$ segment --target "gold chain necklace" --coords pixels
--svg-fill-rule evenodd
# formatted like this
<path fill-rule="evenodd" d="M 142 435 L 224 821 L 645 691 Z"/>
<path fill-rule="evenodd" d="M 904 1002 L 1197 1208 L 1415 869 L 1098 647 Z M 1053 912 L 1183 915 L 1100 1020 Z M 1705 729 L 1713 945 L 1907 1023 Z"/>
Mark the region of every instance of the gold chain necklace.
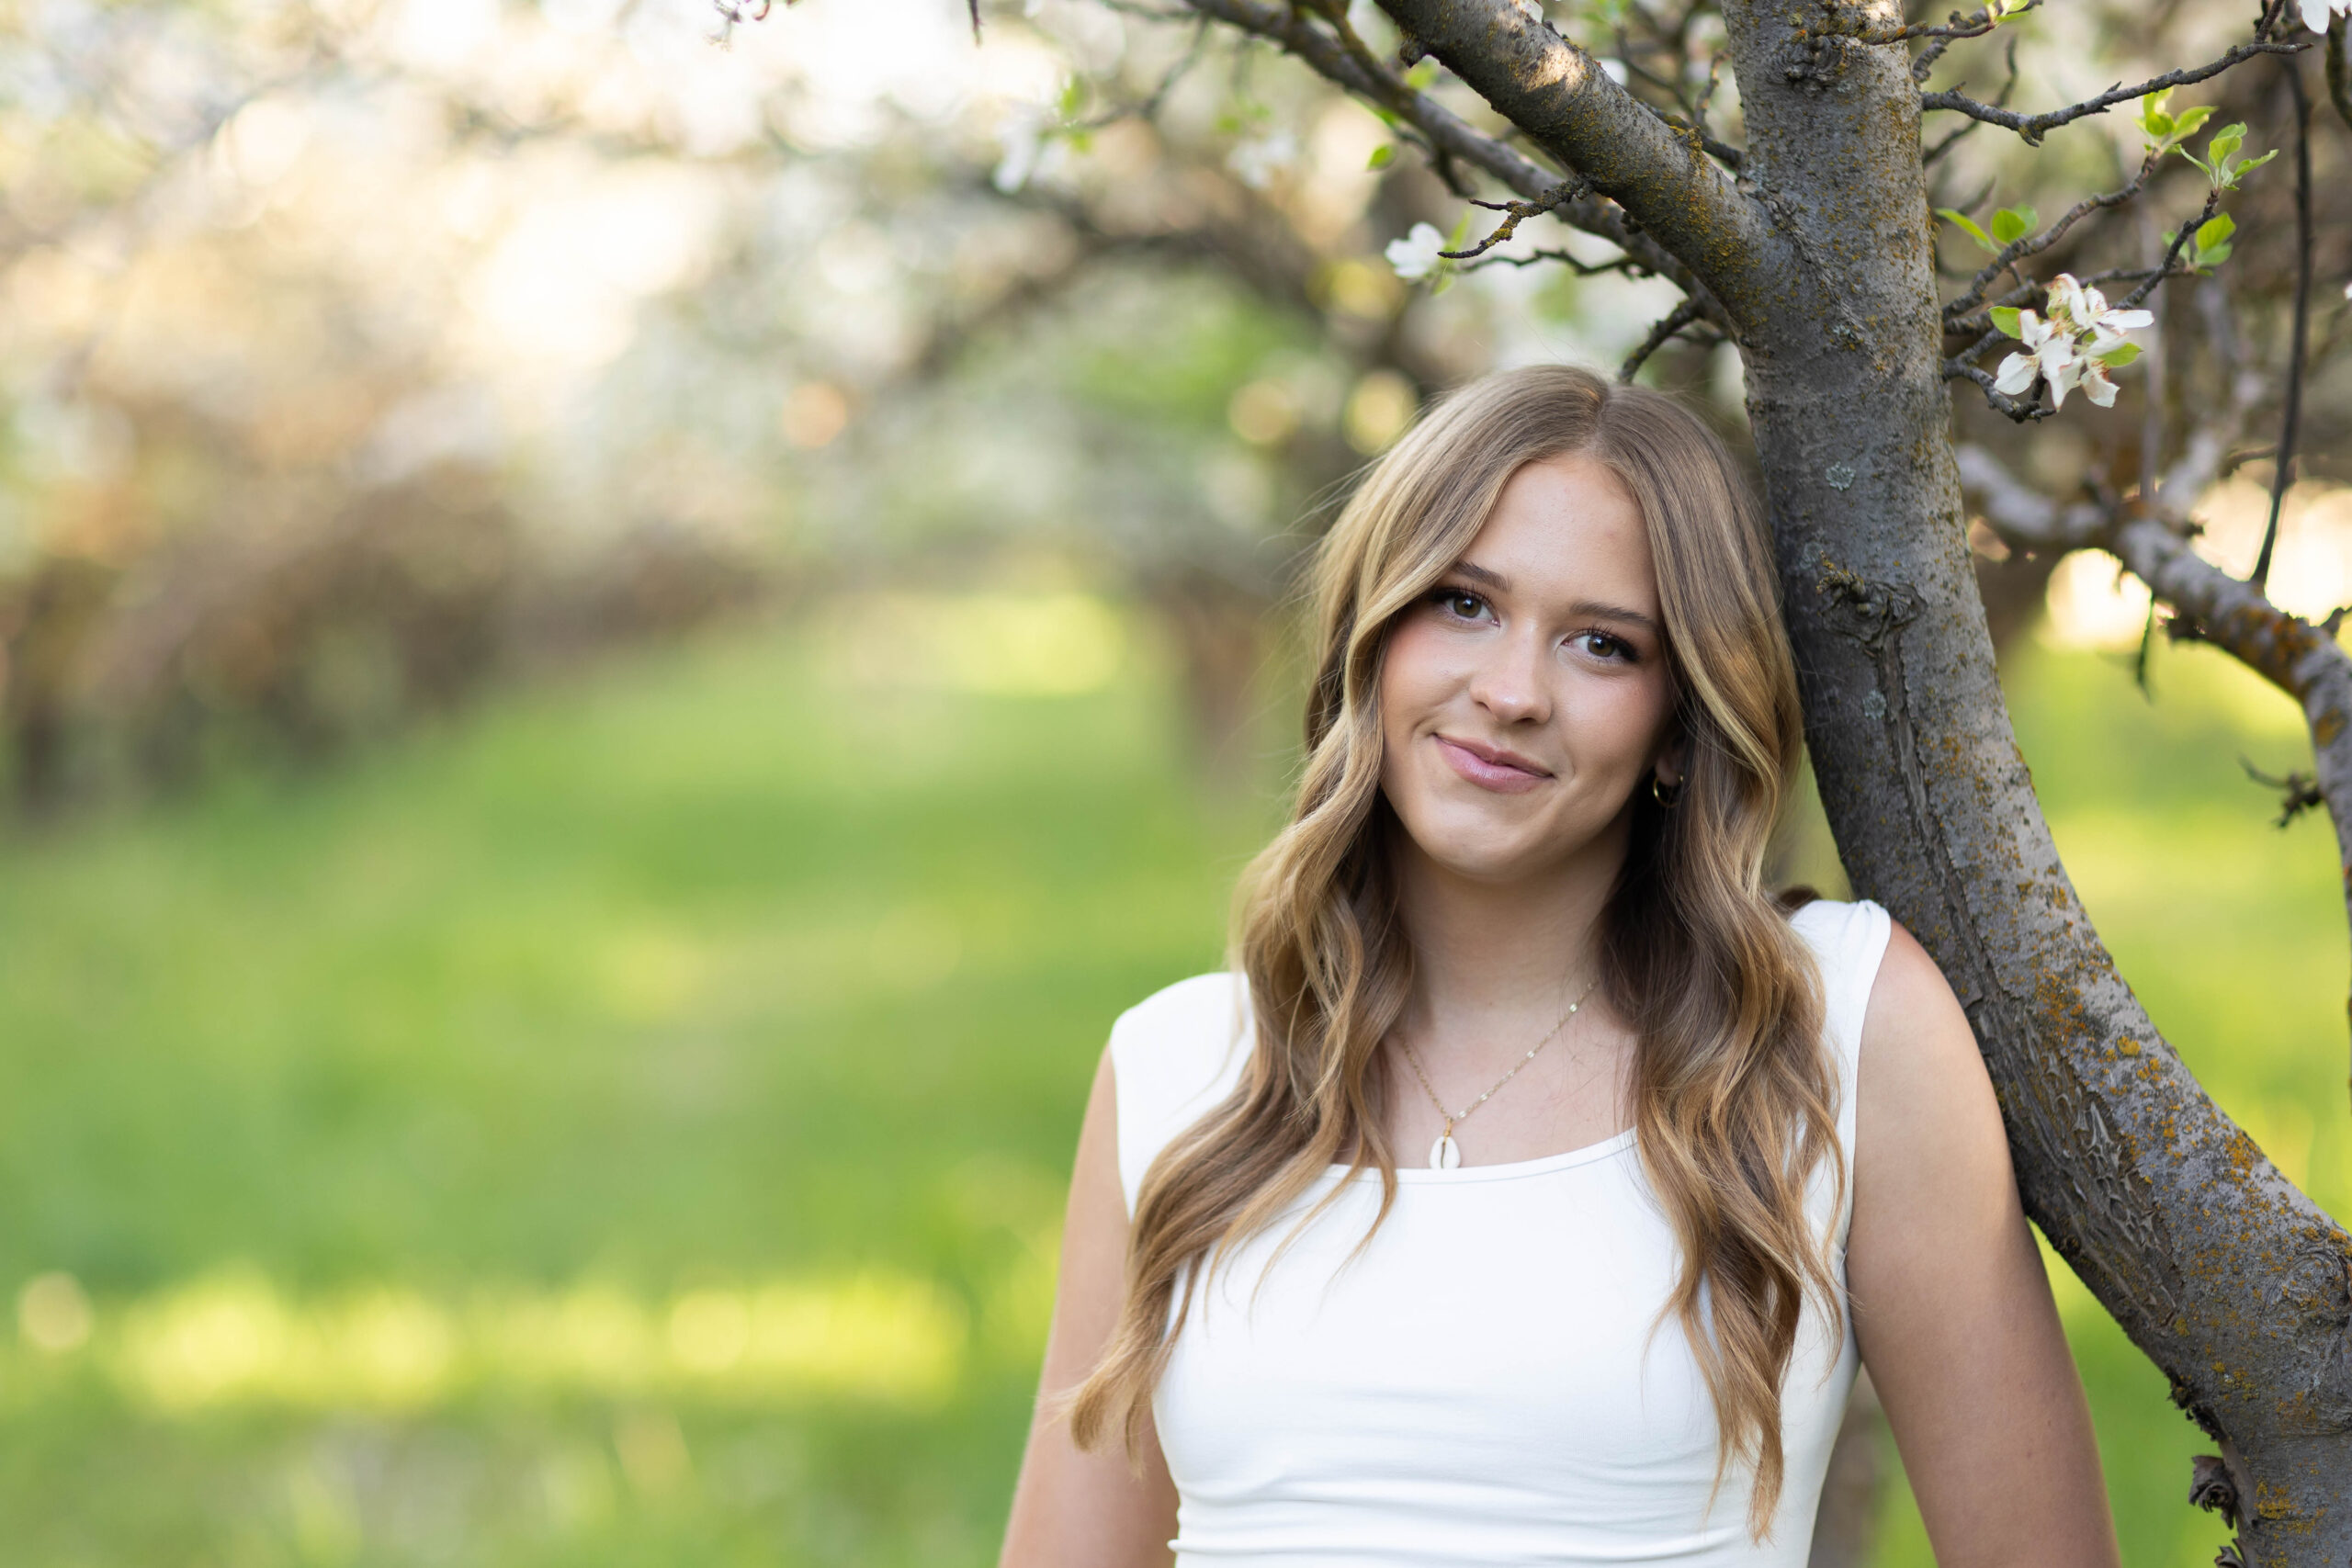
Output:
<path fill-rule="evenodd" d="M 1459 1112 L 1449 1111 L 1439 1099 L 1411 1046 L 1400 1038 L 1396 1041 L 1430 1100 L 1444 1120 L 1444 1129 L 1430 1146 L 1428 1164 L 1430 1169 L 1452 1169 L 1460 1166 L 1460 1148 L 1452 1134 L 1453 1127 L 1471 1114 L 1510 1081 L 1537 1054 L 1561 1033 L 1598 985 L 1597 978 L 1568 1008 L 1555 1026 L 1488 1089 Z"/>

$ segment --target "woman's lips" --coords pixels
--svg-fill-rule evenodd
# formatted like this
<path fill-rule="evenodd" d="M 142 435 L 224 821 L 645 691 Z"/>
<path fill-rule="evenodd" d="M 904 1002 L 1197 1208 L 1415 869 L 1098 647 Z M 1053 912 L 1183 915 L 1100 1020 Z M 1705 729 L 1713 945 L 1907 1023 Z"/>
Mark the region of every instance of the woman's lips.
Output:
<path fill-rule="evenodd" d="M 1502 750 L 1440 735 L 1434 737 L 1442 755 L 1458 774 L 1476 785 L 1496 793 L 1517 794 L 1532 790 L 1552 775 L 1530 761 Z"/>

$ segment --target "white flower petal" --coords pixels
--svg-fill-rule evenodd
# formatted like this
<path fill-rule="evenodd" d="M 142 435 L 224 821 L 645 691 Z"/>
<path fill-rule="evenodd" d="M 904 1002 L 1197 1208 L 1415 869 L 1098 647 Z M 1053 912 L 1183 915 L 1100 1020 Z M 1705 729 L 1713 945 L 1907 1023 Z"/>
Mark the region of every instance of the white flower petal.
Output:
<path fill-rule="evenodd" d="M 2061 273 L 2052 279 L 2048 288 L 2048 309 L 2052 319 L 2080 320 L 2085 315 L 2083 291 L 2072 274 Z"/>
<path fill-rule="evenodd" d="M 1409 280 L 1418 280 L 1428 276 L 1439 269 L 1443 258 L 1439 254 L 1445 247 L 1445 238 L 1433 225 L 1424 221 L 1416 224 L 1407 236 L 1392 242 L 1385 247 L 1384 254 L 1398 276 Z"/>
<path fill-rule="evenodd" d="M 2012 396 L 2021 394 L 2030 389 L 2039 374 L 2039 362 L 2029 355 L 2013 353 L 2006 357 L 2000 366 L 1995 383 L 1995 390 Z"/>
<path fill-rule="evenodd" d="M 2117 387 L 2108 375 L 2105 366 L 2095 360 L 2087 362 L 2081 382 L 2085 394 L 2095 405 L 2105 408 L 2113 406 L 2117 394 Z"/>
<path fill-rule="evenodd" d="M 1009 195 L 1023 188 L 1037 171 L 1040 154 L 1044 148 L 1046 120 L 1041 111 L 1034 108 L 1016 112 L 1000 126 L 997 133 L 1001 154 L 991 181 L 1000 191 Z"/>
<path fill-rule="evenodd" d="M 1237 145 L 1228 155 L 1227 165 L 1244 184 L 1253 189 L 1263 189 L 1296 163 L 1300 150 L 1296 137 L 1287 130 L 1279 130 Z"/>
<path fill-rule="evenodd" d="M 2305 27 L 2312 32 L 2323 33 L 2327 30 L 2329 13 L 2335 8 L 2328 0 L 2300 0 L 2300 10 Z"/>
<path fill-rule="evenodd" d="M 2046 367 L 2045 377 L 2051 387 L 2053 408 L 2062 408 L 2067 393 L 2081 381 L 2084 363 L 2069 358 L 2064 364 L 2052 367 Z"/>

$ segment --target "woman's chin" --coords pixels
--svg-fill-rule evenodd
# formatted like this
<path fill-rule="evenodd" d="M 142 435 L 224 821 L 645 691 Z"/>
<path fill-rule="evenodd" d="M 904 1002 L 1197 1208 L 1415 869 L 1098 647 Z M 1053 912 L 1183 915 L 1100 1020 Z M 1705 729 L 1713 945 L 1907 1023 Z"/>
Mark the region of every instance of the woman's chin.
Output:
<path fill-rule="evenodd" d="M 1548 859 L 1540 845 L 1532 845 L 1522 838 L 1449 836 L 1420 846 L 1424 857 L 1446 874 L 1464 881 L 1499 886 L 1525 880 L 1534 866 Z"/>

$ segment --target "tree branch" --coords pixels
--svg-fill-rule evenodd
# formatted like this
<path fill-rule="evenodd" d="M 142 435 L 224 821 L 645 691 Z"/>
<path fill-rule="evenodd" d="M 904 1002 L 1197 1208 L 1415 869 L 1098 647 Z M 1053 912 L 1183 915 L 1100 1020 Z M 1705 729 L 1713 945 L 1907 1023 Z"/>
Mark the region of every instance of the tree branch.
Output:
<path fill-rule="evenodd" d="M 1651 327 L 1645 338 L 1632 352 L 1621 366 L 1617 380 L 1629 383 L 1649 357 L 1668 341 L 1700 319 L 1701 312 L 1696 300 L 1686 299 Z"/>
<path fill-rule="evenodd" d="M 2096 97 L 2062 108 L 2036 115 L 2022 115 L 1974 100 L 1957 91 L 1920 95 L 1921 110 L 1952 110 L 2018 132 L 2029 144 L 2038 144 L 2047 131 L 2161 89 L 2200 82 L 2261 54 L 2294 54 L 2310 46 L 2306 43 L 2256 40 L 2233 47 L 2220 58 L 2200 66 L 2172 72 L 2131 87 L 2116 87 Z"/>
<path fill-rule="evenodd" d="M 1461 261 L 1473 260 L 1512 238 L 1521 221 L 1553 210 L 1585 192 L 1589 184 L 1580 176 L 1572 176 L 1533 200 L 1496 203 L 1473 199 L 1472 205 L 1505 213 L 1504 220 L 1484 240 L 1469 250 L 1438 253 L 1447 259 Z"/>
<path fill-rule="evenodd" d="M 2314 752 L 2315 789 L 2335 824 L 2348 917 L 2352 919 L 2352 662 L 2332 631 L 2280 610 L 2256 583 L 2242 581 L 2196 554 L 2188 546 L 2192 526 L 2182 514 L 2216 474 L 2226 440 L 2211 429 L 2172 474 L 2154 509 L 2088 501 L 2063 507 L 2022 483 L 1984 447 L 1963 444 L 1954 451 L 1963 488 L 1994 529 L 2011 547 L 2048 553 L 2096 547 L 2111 552 L 2202 640 L 2230 653 L 2296 701 L 2303 712 Z"/>
<path fill-rule="evenodd" d="M 1953 11 L 1945 24 L 1915 23 L 1897 28 L 1883 28 L 1839 33 L 1834 29 L 1823 29 L 1826 36 L 1845 36 L 1867 45 L 1884 45 L 1925 37 L 1946 43 L 1973 39 L 1987 34 L 2005 21 L 2014 20 L 2039 7 L 2043 0 L 2027 0 L 2026 4 L 2003 16 L 1996 16 L 1989 6 L 1967 17 Z"/>
<path fill-rule="evenodd" d="M 1539 165 L 1497 138 L 1482 133 L 1433 98 L 1412 88 L 1365 51 L 1360 56 L 1336 35 L 1316 27 L 1299 11 L 1276 0 L 1186 0 L 1195 11 L 1275 43 L 1335 85 L 1387 110 L 1413 129 L 1441 158 L 1457 159 L 1482 171 L 1529 200 L 1540 200 L 1559 184 L 1560 174 Z M 1561 204 L 1553 214 L 1574 227 L 1614 243 L 1644 268 L 1708 299 L 1708 316 L 1728 329 L 1732 320 L 1686 265 L 1606 200 L 1589 194 Z"/>
<path fill-rule="evenodd" d="M 1595 59 L 1510 0 L 1379 0 L 1382 7 L 1419 50 L 1435 56 L 1548 153 L 1589 179 L 1690 271 L 1736 322 L 1760 316 L 1765 295 L 1785 280 L 1789 251 L 1761 205 L 1741 192 L 1725 171 L 1708 158 L 1697 134 L 1679 134 L 1602 71 Z"/>
<path fill-rule="evenodd" d="M 2133 179 L 2121 188 L 2084 198 L 2040 234 L 2023 236 L 2004 248 L 1974 276 L 1967 288 L 1942 308 L 1948 330 L 1983 301 L 1984 294 L 2002 273 L 2025 259 L 2053 247 L 2076 223 L 2092 213 L 2119 207 L 2138 195 L 2160 163 L 2161 153 L 2150 151 Z"/>
<path fill-rule="evenodd" d="M 2307 348 L 2310 297 L 2313 261 L 2310 125 L 2312 106 L 2300 77 L 2300 62 L 2291 58 L 2284 61 L 2297 121 L 2296 176 L 2297 266 L 2289 363 L 2266 531 L 2248 582 L 2258 591 L 2265 587 L 2273 557 L 2286 489 L 2291 481 L 2299 432 Z"/>
<path fill-rule="evenodd" d="M 1979 344 L 1964 354 L 1943 361 L 1941 373 L 1945 380 L 1966 379 L 1979 386 L 1991 408 L 2019 423 L 2046 419 L 2056 411 L 2044 407 L 2038 400 L 2027 401 L 1998 391 L 1995 375 L 1970 362 L 1973 355 L 1983 352 L 1988 342 L 1981 339 Z"/>

